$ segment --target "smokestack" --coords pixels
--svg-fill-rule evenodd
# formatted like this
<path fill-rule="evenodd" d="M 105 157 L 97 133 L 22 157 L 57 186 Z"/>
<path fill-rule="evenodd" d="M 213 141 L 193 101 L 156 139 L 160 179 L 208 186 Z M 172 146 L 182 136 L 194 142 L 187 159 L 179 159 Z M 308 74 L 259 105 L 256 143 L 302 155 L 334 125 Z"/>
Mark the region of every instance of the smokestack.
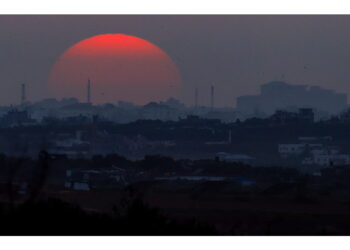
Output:
<path fill-rule="evenodd" d="M 215 86 L 211 85 L 211 109 L 215 108 L 214 107 L 214 87 Z"/>
<path fill-rule="evenodd" d="M 87 89 L 87 103 L 91 103 L 91 83 L 90 78 L 88 78 Z"/>
<path fill-rule="evenodd" d="M 195 91 L 195 107 L 198 107 L 198 89 L 196 86 Z"/>
<path fill-rule="evenodd" d="M 26 99 L 26 88 L 25 84 L 21 84 L 21 105 L 23 105 L 25 103 Z"/>

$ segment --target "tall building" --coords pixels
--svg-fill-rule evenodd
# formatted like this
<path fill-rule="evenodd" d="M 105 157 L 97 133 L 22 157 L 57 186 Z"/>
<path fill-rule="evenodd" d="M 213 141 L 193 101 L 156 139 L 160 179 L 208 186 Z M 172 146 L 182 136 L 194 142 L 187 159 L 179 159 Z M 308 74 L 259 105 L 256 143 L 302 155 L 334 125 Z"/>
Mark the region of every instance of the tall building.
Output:
<path fill-rule="evenodd" d="M 245 114 L 252 114 L 257 110 L 261 111 L 269 115 L 273 114 L 277 109 L 286 109 L 291 108 L 295 109 L 302 108 L 313 108 L 321 111 L 325 111 L 331 113 L 339 113 L 347 107 L 347 95 L 343 93 L 337 93 L 333 90 L 325 89 L 317 86 L 297 85 L 293 85 L 279 81 L 274 81 L 262 85 L 261 88 L 260 95 L 242 96 L 237 98 L 237 110 Z"/>

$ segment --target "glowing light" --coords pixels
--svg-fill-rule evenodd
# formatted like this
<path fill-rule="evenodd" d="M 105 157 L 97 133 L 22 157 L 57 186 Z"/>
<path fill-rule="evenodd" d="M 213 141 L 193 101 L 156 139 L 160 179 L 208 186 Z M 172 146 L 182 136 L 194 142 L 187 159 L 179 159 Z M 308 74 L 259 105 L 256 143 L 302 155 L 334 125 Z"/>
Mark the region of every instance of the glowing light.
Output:
<path fill-rule="evenodd" d="M 181 78 L 178 70 L 176 66 L 169 56 L 162 50 L 153 44 L 145 40 L 132 36 L 120 34 L 105 34 L 92 37 L 79 42 L 68 49 L 61 55 L 53 67 L 50 74 L 49 81 L 49 86 L 52 93 L 56 98 L 71 97 L 76 97 L 83 101 L 85 100 L 85 88 L 88 76 L 92 81 L 92 103 L 118 102 L 118 100 L 129 101 L 139 104 L 144 104 L 151 101 L 159 101 L 176 95 L 181 83 Z"/>

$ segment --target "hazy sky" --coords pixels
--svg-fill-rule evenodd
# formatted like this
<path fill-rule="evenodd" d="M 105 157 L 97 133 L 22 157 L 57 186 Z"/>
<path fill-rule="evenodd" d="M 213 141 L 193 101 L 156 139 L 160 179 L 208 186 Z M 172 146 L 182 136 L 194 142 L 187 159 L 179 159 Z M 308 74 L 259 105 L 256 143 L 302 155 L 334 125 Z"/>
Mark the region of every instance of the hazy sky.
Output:
<path fill-rule="evenodd" d="M 19 88 L 21 82 L 28 83 L 28 99 L 33 101 L 48 97 L 47 86 L 48 73 L 58 56 L 74 43 L 91 36 L 106 33 L 122 33 L 136 36 L 148 40 L 161 48 L 171 56 L 181 72 L 184 86 L 180 99 L 189 105 L 193 105 L 194 87 L 199 87 L 199 105 L 209 105 L 209 85 L 214 83 L 216 95 L 215 102 L 218 106 L 234 106 L 236 96 L 258 93 L 260 84 L 273 80 L 284 80 L 292 84 L 304 84 L 317 85 L 350 94 L 350 16 L 245 16 L 240 15 L 218 16 L 213 15 L 195 16 L 142 16 L 138 15 L 90 16 L 8 16 L 2 15 L 0 19 L 0 104 L 14 104 L 19 102 L 20 97 Z"/>

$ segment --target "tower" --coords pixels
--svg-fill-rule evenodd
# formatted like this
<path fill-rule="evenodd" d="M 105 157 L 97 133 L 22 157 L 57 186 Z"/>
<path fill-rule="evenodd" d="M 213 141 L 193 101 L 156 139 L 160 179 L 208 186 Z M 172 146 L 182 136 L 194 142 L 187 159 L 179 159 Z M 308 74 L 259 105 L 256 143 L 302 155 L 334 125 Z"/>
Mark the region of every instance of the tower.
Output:
<path fill-rule="evenodd" d="M 195 107 L 198 107 L 198 89 L 196 86 L 195 91 Z"/>
<path fill-rule="evenodd" d="M 87 87 L 87 103 L 91 103 L 91 83 L 90 78 L 88 78 Z"/>
<path fill-rule="evenodd" d="M 25 103 L 26 99 L 26 88 L 25 84 L 21 84 L 21 105 L 23 105 Z"/>
<path fill-rule="evenodd" d="M 214 87 L 215 86 L 211 85 L 211 90 L 210 88 L 211 92 L 210 90 L 211 98 L 211 109 L 215 108 L 214 107 Z"/>

